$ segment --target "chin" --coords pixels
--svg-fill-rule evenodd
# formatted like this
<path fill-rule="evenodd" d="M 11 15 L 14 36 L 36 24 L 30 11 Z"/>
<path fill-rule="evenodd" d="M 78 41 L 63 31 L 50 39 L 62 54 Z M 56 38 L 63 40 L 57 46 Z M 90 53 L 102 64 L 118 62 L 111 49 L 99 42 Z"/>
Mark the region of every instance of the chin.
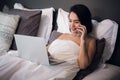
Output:
<path fill-rule="evenodd" d="M 73 34 L 78 34 L 74 31 L 72 31 Z"/>

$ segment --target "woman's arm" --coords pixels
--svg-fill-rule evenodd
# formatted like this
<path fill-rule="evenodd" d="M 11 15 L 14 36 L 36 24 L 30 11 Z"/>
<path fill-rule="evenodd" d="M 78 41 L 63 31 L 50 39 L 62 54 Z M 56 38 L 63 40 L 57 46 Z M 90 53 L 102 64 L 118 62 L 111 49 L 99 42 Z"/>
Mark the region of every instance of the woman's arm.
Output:
<path fill-rule="evenodd" d="M 88 45 L 85 44 L 88 44 L 84 41 L 82 41 L 82 43 L 80 45 L 80 49 L 78 57 L 78 63 L 80 67 L 80 69 L 84 69 L 88 67 L 88 66 L 91 62 L 95 52 L 96 48 L 96 41 L 97 40 L 94 39 L 90 40 Z"/>
<path fill-rule="evenodd" d="M 85 26 L 84 25 L 80 25 L 82 26 L 79 28 L 80 33 L 81 31 L 80 42 L 80 49 L 78 57 L 78 63 L 81 69 L 85 69 L 87 66 L 88 68 L 88 66 L 91 62 L 95 52 L 96 48 L 96 39 L 93 38 L 88 35 L 87 36 L 87 31 Z"/>

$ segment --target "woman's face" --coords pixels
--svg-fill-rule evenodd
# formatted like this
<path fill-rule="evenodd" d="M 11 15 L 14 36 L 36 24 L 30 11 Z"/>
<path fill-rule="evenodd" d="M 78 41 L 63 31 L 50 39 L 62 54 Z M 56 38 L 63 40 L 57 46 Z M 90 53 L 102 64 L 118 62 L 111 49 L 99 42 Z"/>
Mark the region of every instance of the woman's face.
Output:
<path fill-rule="evenodd" d="M 76 34 L 80 33 L 78 31 L 78 27 L 79 28 L 81 24 L 78 17 L 74 12 L 70 12 L 69 17 L 69 24 L 71 32 Z"/>

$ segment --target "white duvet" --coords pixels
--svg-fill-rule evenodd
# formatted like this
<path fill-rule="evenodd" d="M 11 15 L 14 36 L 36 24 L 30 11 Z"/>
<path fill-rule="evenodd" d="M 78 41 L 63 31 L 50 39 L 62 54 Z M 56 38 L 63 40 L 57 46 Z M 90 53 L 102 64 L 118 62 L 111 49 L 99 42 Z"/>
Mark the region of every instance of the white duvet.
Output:
<path fill-rule="evenodd" d="M 72 72 L 75 73 L 76 71 L 77 70 L 72 70 L 72 67 L 70 71 L 70 67 L 69 69 L 68 67 L 71 65 L 69 65 L 65 63 L 58 65 L 60 66 L 55 65 L 57 66 L 48 66 L 38 65 L 35 63 L 31 62 L 27 60 L 25 60 L 21 58 L 19 58 L 17 54 L 18 54 L 17 51 L 9 51 L 7 54 L 0 56 L 0 80 L 71 80 L 70 77 L 71 79 L 71 75 L 73 76 L 72 77 L 76 75 L 74 74 L 69 75 L 65 75 L 71 71 L 71 74 Z M 63 67 L 65 66 L 62 65 L 68 65 L 68 66 Z M 69 71 L 65 71 L 67 70 L 67 67 L 69 70 Z M 63 68 L 60 68 L 61 67 Z"/>

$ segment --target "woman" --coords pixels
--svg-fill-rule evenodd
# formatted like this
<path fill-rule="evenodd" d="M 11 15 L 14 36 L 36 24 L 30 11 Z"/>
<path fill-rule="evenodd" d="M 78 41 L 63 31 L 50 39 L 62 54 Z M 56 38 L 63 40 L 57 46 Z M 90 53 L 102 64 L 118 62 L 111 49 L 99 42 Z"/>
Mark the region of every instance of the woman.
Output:
<path fill-rule="evenodd" d="M 96 39 L 90 36 L 89 34 L 92 30 L 91 15 L 90 11 L 89 10 L 86 6 L 78 4 L 73 6 L 72 6 L 70 10 L 69 17 L 68 15 L 69 19 L 69 24 L 71 32 L 71 34 L 63 33 L 65 34 L 63 34 L 54 41 L 53 42 L 48 48 L 48 51 L 53 58 L 61 60 L 65 60 L 67 62 L 63 64 L 70 65 L 66 67 L 65 66 L 63 70 L 65 71 L 66 70 L 67 72 L 67 69 L 73 69 L 75 71 L 77 71 L 77 69 L 84 69 L 88 67 L 88 66 L 91 62 L 95 52 L 96 48 Z M 68 70 L 70 74 L 71 73 L 73 72 L 71 72 Z"/>

